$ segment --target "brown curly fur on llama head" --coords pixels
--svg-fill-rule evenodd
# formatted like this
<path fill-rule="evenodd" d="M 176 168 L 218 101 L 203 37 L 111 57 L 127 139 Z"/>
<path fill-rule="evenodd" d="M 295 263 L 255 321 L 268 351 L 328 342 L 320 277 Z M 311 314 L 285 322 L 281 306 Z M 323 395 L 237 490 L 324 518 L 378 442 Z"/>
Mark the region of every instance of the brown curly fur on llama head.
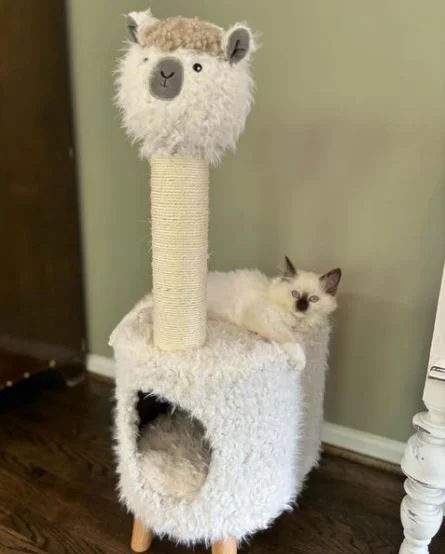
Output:
<path fill-rule="evenodd" d="M 159 21 L 142 29 L 140 37 L 140 45 L 144 47 L 157 46 L 161 51 L 168 52 L 172 52 L 180 48 L 184 48 L 198 52 L 206 53 L 212 56 L 222 56 L 223 52 L 222 48 L 223 32 L 220 28 L 210 23 L 202 21 L 198 19 L 188 19 L 181 17 L 174 17 Z"/>

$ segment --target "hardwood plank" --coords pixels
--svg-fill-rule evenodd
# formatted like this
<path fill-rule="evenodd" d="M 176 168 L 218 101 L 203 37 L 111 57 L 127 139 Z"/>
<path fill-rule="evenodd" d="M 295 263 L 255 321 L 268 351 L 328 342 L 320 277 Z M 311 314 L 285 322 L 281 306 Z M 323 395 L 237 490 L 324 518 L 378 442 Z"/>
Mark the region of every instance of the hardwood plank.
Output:
<path fill-rule="evenodd" d="M 45 551 L 33 544 L 34 543 L 20 533 L 19 533 L 0 524 L 0 552 L 3 554 L 45 554 Z"/>
<path fill-rule="evenodd" d="M 61 525 L 52 523 L 48 519 L 26 509 L 22 509 L 19 513 L 12 514 L 9 518 L 2 522 L 3 528 L 6 528 L 26 539 L 35 546 L 50 554 L 120 554 L 126 552 L 122 545 L 107 539 L 98 543 L 92 542 L 91 537 L 77 534 L 72 534 L 69 529 Z"/>
<path fill-rule="evenodd" d="M 62 532 L 67 533 L 78 543 L 81 538 L 89 544 L 106 546 L 105 553 L 113 549 L 119 551 L 119 545 L 124 544 L 126 538 L 130 534 L 131 520 L 115 501 L 108 500 L 96 492 L 92 494 L 88 491 L 66 482 L 38 468 L 33 469 L 34 474 L 26 473 L 21 469 L 14 473 L 0 469 L 0 502 L 7 505 L 12 515 L 22 514 L 30 524 L 38 525 L 42 533 L 50 536 L 54 534 L 44 530 L 41 517 L 44 513 L 45 525 L 51 524 Z"/>

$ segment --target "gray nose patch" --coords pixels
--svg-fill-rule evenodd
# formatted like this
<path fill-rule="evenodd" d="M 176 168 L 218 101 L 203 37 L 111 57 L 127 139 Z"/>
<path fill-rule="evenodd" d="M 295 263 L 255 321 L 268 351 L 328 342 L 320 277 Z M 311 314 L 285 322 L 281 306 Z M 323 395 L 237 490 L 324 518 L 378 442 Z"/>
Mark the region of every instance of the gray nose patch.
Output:
<path fill-rule="evenodd" d="M 167 57 L 160 60 L 152 71 L 149 82 L 150 93 L 157 99 L 166 100 L 171 100 L 178 96 L 182 88 L 183 82 L 183 65 L 177 58 Z"/>

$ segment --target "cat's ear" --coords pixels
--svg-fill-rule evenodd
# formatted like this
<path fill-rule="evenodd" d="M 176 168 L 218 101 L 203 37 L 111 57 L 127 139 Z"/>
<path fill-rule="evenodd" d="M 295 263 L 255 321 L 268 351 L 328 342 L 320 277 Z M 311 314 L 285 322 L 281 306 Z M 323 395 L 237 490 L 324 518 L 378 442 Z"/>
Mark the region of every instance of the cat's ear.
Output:
<path fill-rule="evenodd" d="M 336 268 L 328 272 L 320 277 L 320 281 L 325 292 L 335 297 L 341 279 L 342 273 L 340 268 Z"/>
<path fill-rule="evenodd" d="M 285 268 L 282 275 L 284 279 L 291 279 L 295 277 L 297 273 L 295 268 L 292 262 L 287 255 L 286 257 L 285 255 Z"/>

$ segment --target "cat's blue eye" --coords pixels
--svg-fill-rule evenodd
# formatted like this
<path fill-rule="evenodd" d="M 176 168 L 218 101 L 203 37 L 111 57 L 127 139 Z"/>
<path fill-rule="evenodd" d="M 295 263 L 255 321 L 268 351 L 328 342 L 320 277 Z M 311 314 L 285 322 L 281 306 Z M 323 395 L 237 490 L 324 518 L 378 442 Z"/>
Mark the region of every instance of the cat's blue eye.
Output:
<path fill-rule="evenodd" d="M 298 291 L 294 290 L 293 289 L 291 293 L 294 298 L 299 299 L 301 295 Z"/>
<path fill-rule="evenodd" d="M 313 295 L 309 297 L 309 301 L 313 303 L 315 303 L 319 301 L 319 297 L 317 295 Z"/>

